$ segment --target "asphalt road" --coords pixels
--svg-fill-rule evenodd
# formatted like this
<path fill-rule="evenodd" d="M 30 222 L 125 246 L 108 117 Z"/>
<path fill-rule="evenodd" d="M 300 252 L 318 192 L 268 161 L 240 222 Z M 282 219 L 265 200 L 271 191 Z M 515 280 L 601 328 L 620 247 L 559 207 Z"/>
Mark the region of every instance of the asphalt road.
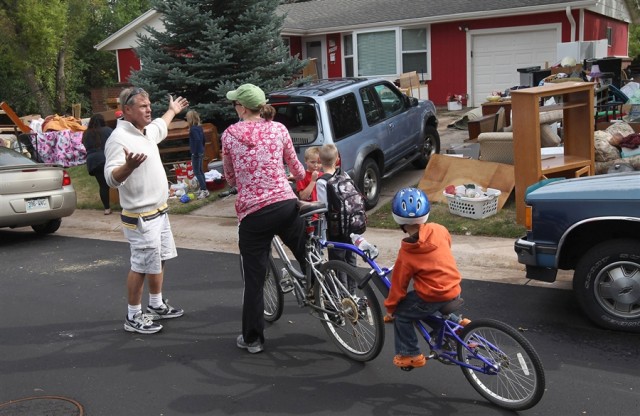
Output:
<path fill-rule="evenodd" d="M 426 367 L 406 373 L 391 365 L 393 337 L 391 327 L 387 327 L 385 347 L 379 358 L 365 364 L 351 362 L 334 348 L 319 323 L 288 297 L 283 317 L 266 330 L 266 352 L 252 356 L 234 345 L 240 326 L 240 304 L 242 289 L 237 255 L 184 249 L 179 249 L 179 258 L 168 263 L 164 295 L 187 312 L 184 317 L 167 322 L 162 332 L 154 335 L 129 334 L 122 329 L 126 309 L 125 284 L 129 252 L 126 243 L 56 236 L 38 237 L 33 233 L 0 230 L 1 281 L 0 356 L 0 416 L 9 415 L 279 415 L 444 415 L 449 414 L 500 415 L 509 413 L 489 404 L 474 391 L 457 368 L 430 361 Z M 463 282 L 464 316 L 502 319 L 525 333 L 540 354 L 546 369 L 547 391 L 538 405 L 522 415 L 635 415 L 640 402 L 637 373 L 640 335 L 617 333 L 594 328 L 579 311 L 570 291 L 469 280 Z"/>

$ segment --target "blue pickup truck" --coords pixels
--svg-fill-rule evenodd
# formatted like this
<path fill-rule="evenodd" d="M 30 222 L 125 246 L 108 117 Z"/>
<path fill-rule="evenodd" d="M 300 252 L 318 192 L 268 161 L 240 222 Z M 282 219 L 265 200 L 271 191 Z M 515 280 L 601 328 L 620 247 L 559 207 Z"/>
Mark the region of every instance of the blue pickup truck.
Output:
<path fill-rule="evenodd" d="M 519 262 L 526 265 L 526 278 L 548 282 L 556 281 L 557 270 L 574 270 L 573 289 L 584 312 L 597 325 L 610 329 L 640 332 L 640 171 L 624 173 L 608 174 L 582 178 L 553 181 L 530 191 L 525 198 L 527 214 L 527 234 L 514 243 Z"/>

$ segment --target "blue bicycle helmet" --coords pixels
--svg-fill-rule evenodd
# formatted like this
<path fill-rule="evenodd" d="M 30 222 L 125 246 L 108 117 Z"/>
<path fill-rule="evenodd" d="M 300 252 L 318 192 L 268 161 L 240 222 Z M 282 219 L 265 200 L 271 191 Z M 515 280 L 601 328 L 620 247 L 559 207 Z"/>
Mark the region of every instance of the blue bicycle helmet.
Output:
<path fill-rule="evenodd" d="M 430 204 L 426 194 L 421 190 L 417 188 L 404 188 L 397 192 L 392 201 L 392 214 L 395 221 L 400 225 L 413 224 L 421 224 L 426 222 L 428 218 L 430 210 Z"/>

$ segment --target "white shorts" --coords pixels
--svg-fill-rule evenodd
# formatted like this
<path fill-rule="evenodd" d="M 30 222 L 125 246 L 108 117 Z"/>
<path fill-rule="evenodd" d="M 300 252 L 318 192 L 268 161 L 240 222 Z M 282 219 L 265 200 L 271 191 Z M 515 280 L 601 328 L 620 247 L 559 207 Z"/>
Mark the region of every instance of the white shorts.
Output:
<path fill-rule="evenodd" d="M 177 257 L 177 252 L 168 216 L 166 213 L 150 220 L 145 220 L 140 218 L 135 229 L 123 228 L 125 238 L 129 241 L 131 252 L 131 270 L 138 273 L 149 274 L 158 274 L 162 272 L 162 261 Z"/>

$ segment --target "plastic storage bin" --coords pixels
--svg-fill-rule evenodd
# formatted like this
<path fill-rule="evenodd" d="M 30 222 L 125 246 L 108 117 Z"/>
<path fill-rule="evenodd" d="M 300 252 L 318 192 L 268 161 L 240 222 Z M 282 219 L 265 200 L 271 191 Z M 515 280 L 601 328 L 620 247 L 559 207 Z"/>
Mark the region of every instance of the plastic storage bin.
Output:
<path fill-rule="evenodd" d="M 443 194 L 447 199 L 449 211 L 451 214 L 474 219 L 483 219 L 496 214 L 498 206 L 498 197 L 502 194 L 500 190 L 489 188 L 483 192 L 484 196 L 477 198 L 471 198 L 458 195 L 464 194 L 465 186 L 460 185 L 456 187 L 456 195 L 447 194 L 443 190 Z"/>

